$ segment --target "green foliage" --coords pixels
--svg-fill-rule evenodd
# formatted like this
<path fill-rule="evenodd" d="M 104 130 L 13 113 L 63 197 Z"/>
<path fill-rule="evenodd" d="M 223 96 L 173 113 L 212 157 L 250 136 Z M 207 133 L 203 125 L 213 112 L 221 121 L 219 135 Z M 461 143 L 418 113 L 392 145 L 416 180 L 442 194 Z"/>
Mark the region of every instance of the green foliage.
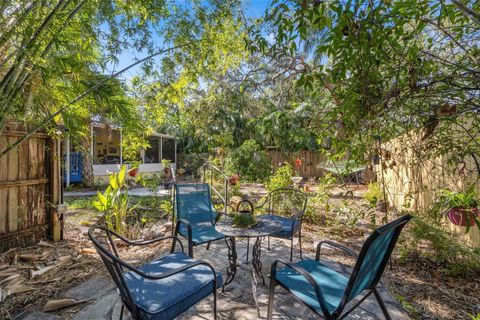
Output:
<path fill-rule="evenodd" d="M 480 313 L 475 314 L 477 315 L 468 314 L 468 317 L 469 315 L 470 320 L 480 320 Z"/>
<path fill-rule="evenodd" d="M 363 219 L 365 215 L 365 212 L 354 207 L 347 200 L 343 200 L 340 204 L 335 204 L 337 205 L 332 206 L 331 211 L 336 217 L 337 220 L 348 227 L 348 228 L 353 229 L 361 219 Z"/>
<path fill-rule="evenodd" d="M 271 175 L 267 183 L 266 182 L 266 187 L 268 191 L 273 191 L 277 189 L 286 188 L 293 184 L 291 178 L 293 174 L 293 170 L 291 165 L 287 163 L 286 163 L 279 167 L 275 170 L 275 171 L 273 175 Z"/>
<path fill-rule="evenodd" d="M 236 173 L 240 173 L 241 179 L 247 181 L 262 181 L 269 176 L 270 168 L 270 163 L 266 153 L 258 143 L 253 140 L 247 140 L 239 147 L 230 151 L 225 160 L 225 171 L 230 175 Z"/>
<path fill-rule="evenodd" d="M 279 63 L 290 61 L 286 68 L 295 78 L 295 67 L 302 70 L 296 78 L 298 89 L 304 91 L 304 100 L 313 99 L 321 95 L 329 96 L 328 103 L 319 104 L 317 111 L 323 121 L 315 127 L 319 143 L 331 152 L 333 157 L 349 154 L 349 158 L 363 161 L 375 144 L 375 136 L 380 136 L 385 141 L 416 129 L 422 134 L 421 151 L 422 159 L 446 155 L 457 164 L 470 155 L 480 153 L 480 145 L 471 137 L 476 137 L 480 131 L 479 114 L 471 104 L 479 105 L 480 97 L 472 92 L 478 88 L 479 53 L 478 44 L 480 38 L 478 16 L 480 5 L 479 1 L 451 2 L 422 0 L 418 1 L 356 1 L 274 1 L 271 9 L 265 17 L 265 24 L 250 29 L 250 38 L 246 40 L 252 52 L 260 52 L 278 59 Z M 301 60 L 302 56 L 313 57 L 310 61 Z M 274 37 L 274 41 L 265 38 L 267 34 Z"/>
<path fill-rule="evenodd" d="M 408 301 L 404 296 L 397 294 L 395 294 L 395 298 L 410 314 L 415 315 L 415 319 L 421 319 L 422 314 L 421 313 L 414 305 L 409 302 Z"/>
<path fill-rule="evenodd" d="M 447 208 L 475 208 L 478 206 L 479 202 L 478 196 L 475 189 L 475 185 L 471 185 L 465 192 L 455 192 L 447 189 L 442 191 L 439 197 L 439 203 Z"/>
<path fill-rule="evenodd" d="M 305 214 L 304 219 L 313 223 L 318 222 L 322 216 L 329 214 L 333 204 L 331 200 L 332 195 L 330 191 L 336 181 L 336 178 L 329 174 L 328 174 L 323 177 L 319 179 L 318 178 L 317 189 L 313 197 L 309 197 L 307 204 L 307 208 Z"/>
<path fill-rule="evenodd" d="M 130 205 L 131 196 L 128 193 L 128 186 L 126 178 L 127 166 L 123 165 L 118 173 L 111 173 L 109 179 L 109 185 L 103 194 L 100 192 L 97 193 L 97 199 L 94 203 L 95 208 L 99 211 L 105 213 L 105 221 L 108 228 L 113 230 L 120 234 L 125 235 L 128 233 L 127 218 L 136 207 Z"/>
<path fill-rule="evenodd" d="M 239 182 L 235 184 L 230 186 L 229 188 L 230 192 L 230 196 L 238 196 L 242 197 L 241 191 L 241 183 Z"/>
<path fill-rule="evenodd" d="M 243 213 L 239 212 L 241 213 L 235 213 L 233 216 L 233 221 L 234 225 L 240 228 L 249 228 L 255 225 L 256 221 L 255 216 L 249 213 Z"/>
<path fill-rule="evenodd" d="M 173 213 L 173 206 L 172 202 L 168 199 L 164 200 L 163 200 L 160 205 L 160 209 L 165 213 L 166 213 L 168 217 L 171 217 Z"/>
<path fill-rule="evenodd" d="M 380 188 L 380 187 L 379 183 L 375 182 L 373 182 L 368 184 L 368 189 L 366 193 L 365 191 L 364 198 L 372 207 L 376 206 L 378 202 L 383 200 L 383 194 Z"/>
<path fill-rule="evenodd" d="M 87 135 L 88 124 L 94 116 L 103 120 L 109 120 L 123 125 L 131 130 L 138 129 L 138 110 L 127 96 L 123 82 L 106 75 L 110 71 L 106 66 L 116 62 L 116 55 L 126 48 L 147 49 L 152 44 L 148 39 L 151 34 L 150 23 L 165 13 L 165 3 L 161 1 L 154 1 L 144 4 L 140 1 L 130 2 L 131 6 L 124 6 L 117 0 L 97 1 L 54 1 L 48 0 L 41 3 L 21 0 L 8 2 L 0 8 L 1 15 L 10 19 L 0 19 L 0 28 L 4 32 L 0 38 L 0 64 L 2 68 L 0 75 L 0 128 L 6 118 L 17 118 L 45 127 L 53 134 L 55 125 L 60 123 L 68 128 L 72 140 Z M 138 19 L 138 12 L 142 12 L 141 25 Z"/>
<path fill-rule="evenodd" d="M 67 204 L 69 210 L 82 209 L 88 209 L 90 210 L 95 209 L 94 202 L 94 198 L 90 197 L 83 197 L 73 198 L 69 197 L 65 199 L 65 203 Z"/>
<path fill-rule="evenodd" d="M 401 259 L 405 261 L 410 256 L 419 255 L 434 261 L 439 269 L 443 270 L 444 273 L 450 276 L 473 277 L 480 273 L 480 252 L 466 245 L 458 239 L 458 235 L 454 234 L 443 228 L 436 222 L 426 217 L 416 216 L 413 220 L 409 229 L 412 238 L 403 241 L 401 252 Z M 428 248 L 425 248 L 424 242 L 428 243 Z"/>

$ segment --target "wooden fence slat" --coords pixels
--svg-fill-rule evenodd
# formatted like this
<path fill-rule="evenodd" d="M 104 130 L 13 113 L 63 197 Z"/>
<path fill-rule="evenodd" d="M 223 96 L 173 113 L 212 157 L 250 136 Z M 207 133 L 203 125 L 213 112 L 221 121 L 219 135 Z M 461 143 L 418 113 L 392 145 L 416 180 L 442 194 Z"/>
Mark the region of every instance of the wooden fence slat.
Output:
<path fill-rule="evenodd" d="M 8 178 L 8 156 L 4 156 L 0 158 L 0 169 L 3 169 L 1 170 L 0 171 L 0 181 L 6 181 Z M 2 135 L 0 135 L 0 149 L 3 150 L 7 147 L 8 143 L 8 138 Z"/>
<path fill-rule="evenodd" d="M 37 177 L 40 178 L 46 177 L 45 162 L 45 145 L 46 141 L 44 140 L 37 139 Z"/>
<path fill-rule="evenodd" d="M 18 147 L 18 164 L 17 164 L 19 168 L 18 177 L 16 177 L 20 180 L 24 180 L 28 178 L 29 164 L 29 145 L 28 141 L 23 141 Z"/>
<path fill-rule="evenodd" d="M 7 202 L 8 190 L 4 190 L 0 189 L 0 234 L 3 234 L 7 232 L 7 219 L 8 211 Z"/>
<path fill-rule="evenodd" d="M 34 226 L 34 196 L 35 198 L 34 191 L 34 186 L 30 186 L 32 187 L 28 188 L 28 210 L 27 215 L 28 225 L 30 226 Z"/>
<path fill-rule="evenodd" d="M 18 212 L 18 229 L 21 230 L 26 229 L 28 226 L 28 186 L 23 186 L 18 188 L 19 192 L 19 197 L 18 201 L 19 205 Z"/>
<path fill-rule="evenodd" d="M 8 194 L 8 230 L 9 232 L 13 232 L 18 230 L 18 188 L 10 188 Z"/>
<path fill-rule="evenodd" d="M 8 181 L 14 181 L 18 179 L 18 173 L 19 169 L 18 162 L 18 149 L 14 149 L 7 154 L 8 160 L 8 164 L 7 168 L 8 174 L 7 172 L 8 178 L 7 176 Z M 19 140 L 15 137 L 9 137 L 8 139 L 8 143 L 11 144 Z"/>
<path fill-rule="evenodd" d="M 38 198 L 37 211 L 38 221 L 41 225 L 46 223 L 46 215 L 47 213 L 45 209 L 46 208 L 45 201 L 45 197 L 41 196 L 41 195 L 45 194 L 46 186 L 47 185 L 38 185 L 37 188 L 39 194 Z"/>
<path fill-rule="evenodd" d="M 38 178 L 37 173 L 37 168 L 38 170 L 37 164 L 37 160 L 38 156 L 37 151 L 37 140 L 35 139 L 29 139 L 29 153 L 30 157 L 29 170 L 29 178 L 33 179 Z"/>

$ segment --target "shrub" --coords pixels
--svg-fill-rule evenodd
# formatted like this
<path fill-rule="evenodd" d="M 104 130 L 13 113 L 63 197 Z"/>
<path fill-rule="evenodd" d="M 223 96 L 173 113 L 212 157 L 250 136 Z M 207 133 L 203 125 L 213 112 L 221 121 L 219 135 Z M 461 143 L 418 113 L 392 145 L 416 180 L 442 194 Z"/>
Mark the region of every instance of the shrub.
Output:
<path fill-rule="evenodd" d="M 97 192 L 97 200 L 93 203 L 96 209 L 105 214 L 105 220 L 107 227 L 122 235 L 127 235 L 128 230 L 126 220 L 135 208 L 135 206 L 130 206 L 131 197 L 128 193 L 128 186 L 126 178 L 127 168 L 124 164 L 118 173 L 111 173 L 109 177 L 109 185 L 103 194 L 101 192 Z"/>
<path fill-rule="evenodd" d="M 291 178 L 293 174 L 293 172 L 292 168 L 290 164 L 285 164 L 282 166 L 277 168 L 275 172 L 270 178 L 266 185 L 267 190 L 271 191 L 282 188 L 286 188 L 290 186 L 292 182 Z"/>
<path fill-rule="evenodd" d="M 367 192 L 364 195 L 364 199 L 372 206 L 376 206 L 378 202 L 378 201 L 383 200 L 383 195 L 381 191 L 380 187 L 378 183 L 374 182 L 374 183 L 369 183 Z"/>
<path fill-rule="evenodd" d="M 225 170 L 229 176 L 235 173 L 240 173 L 242 181 L 262 181 L 266 179 L 270 172 L 270 162 L 265 151 L 261 147 L 255 140 L 250 139 L 245 141 L 241 146 L 231 151 L 230 152 L 225 159 Z"/>
<path fill-rule="evenodd" d="M 333 186 L 336 180 L 332 175 L 327 175 L 318 180 L 317 189 L 315 196 L 309 198 L 305 215 L 305 219 L 311 222 L 315 222 L 319 221 L 322 215 L 330 213 L 331 206 L 331 194 L 330 190 Z"/>
<path fill-rule="evenodd" d="M 412 237 L 405 242 L 401 251 L 401 260 L 405 261 L 407 257 L 411 255 L 415 256 L 419 255 L 429 259 L 436 263 L 443 271 L 447 275 L 467 278 L 477 276 L 480 271 L 480 253 L 478 249 L 472 249 L 461 242 L 456 234 L 450 232 L 434 221 L 426 217 L 416 216 L 409 228 Z M 418 249 L 428 243 L 428 249 Z"/>
<path fill-rule="evenodd" d="M 182 166 L 177 169 L 183 169 L 185 175 L 195 175 L 204 162 L 205 161 L 206 155 L 205 154 L 193 153 L 183 154 L 183 162 Z"/>

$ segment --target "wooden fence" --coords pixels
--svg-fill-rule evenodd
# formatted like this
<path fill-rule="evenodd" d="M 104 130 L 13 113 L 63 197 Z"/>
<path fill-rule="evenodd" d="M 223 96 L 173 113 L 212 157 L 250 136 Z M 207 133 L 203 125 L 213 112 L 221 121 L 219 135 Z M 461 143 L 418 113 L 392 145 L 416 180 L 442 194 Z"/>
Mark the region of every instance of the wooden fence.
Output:
<path fill-rule="evenodd" d="M 277 168 L 281 163 L 286 162 L 290 163 L 293 166 L 295 159 L 300 159 L 302 163 L 299 169 L 300 175 L 305 178 L 311 178 L 315 177 L 318 178 L 323 176 L 324 172 L 320 165 L 324 161 L 323 157 L 317 152 L 310 151 L 306 150 L 289 154 L 282 152 L 275 148 L 268 148 L 266 151 L 273 167 Z"/>
<path fill-rule="evenodd" d="M 446 188 L 456 191 L 461 191 L 475 184 L 478 192 L 480 191 L 479 173 L 474 158 L 469 156 L 459 163 L 452 163 L 451 158 L 447 155 L 429 159 L 424 156 L 425 151 L 428 147 L 427 141 L 422 141 L 423 132 L 419 131 L 406 134 L 383 144 L 382 148 L 382 163 L 376 168 L 378 181 L 384 182 L 388 202 L 394 209 L 402 211 L 421 211 L 429 209 L 435 200 L 439 191 Z M 475 227 L 471 228 L 469 233 L 464 236 L 465 228 L 448 223 L 450 229 L 459 233 L 469 242 L 475 246 L 480 247 L 480 231 Z"/>
<path fill-rule="evenodd" d="M 46 230 L 49 237 L 58 241 L 61 237 L 61 213 L 63 209 L 61 205 L 62 199 L 60 161 L 60 145 L 58 140 L 52 139 L 45 133 L 39 132 L 34 135 L 4 156 L 0 158 L 0 252 L 15 246 L 28 245 L 43 237 Z M 17 141 L 28 131 L 28 126 L 19 122 L 9 121 L 0 135 L 0 150 L 4 150 L 9 145 Z"/>

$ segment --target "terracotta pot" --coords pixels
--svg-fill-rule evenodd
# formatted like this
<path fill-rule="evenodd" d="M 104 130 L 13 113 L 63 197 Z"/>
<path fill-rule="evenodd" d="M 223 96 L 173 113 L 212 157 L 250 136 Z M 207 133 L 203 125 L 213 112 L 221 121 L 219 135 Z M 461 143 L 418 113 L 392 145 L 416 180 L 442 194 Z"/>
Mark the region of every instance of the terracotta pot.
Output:
<path fill-rule="evenodd" d="M 475 225 L 475 221 L 474 217 L 479 216 L 478 211 L 476 208 L 466 208 L 456 207 L 451 209 L 448 213 L 448 217 L 451 222 L 455 225 L 462 226 L 473 226 Z"/>

